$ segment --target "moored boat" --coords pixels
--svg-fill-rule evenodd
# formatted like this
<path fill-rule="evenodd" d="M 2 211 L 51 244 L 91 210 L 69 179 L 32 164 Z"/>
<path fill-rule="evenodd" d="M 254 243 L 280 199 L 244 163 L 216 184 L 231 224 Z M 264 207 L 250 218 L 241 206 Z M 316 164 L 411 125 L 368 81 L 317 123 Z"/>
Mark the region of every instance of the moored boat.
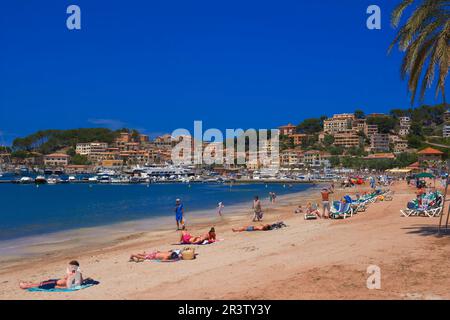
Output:
<path fill-rule="evenodd" d="M 33 179 L 29 177 L 24 176 L 26 177 L 21 177 L 18 181 L 18 183 L 25 184 L 33 183 Z"/>
<path fill-rule="evenodd" d="M 36 177 L 34 181 L 35 181 L 36 184 L 46 184 L 47 182 L 47 178 L 46 180 L 45 176 L 40 175 Z"/>

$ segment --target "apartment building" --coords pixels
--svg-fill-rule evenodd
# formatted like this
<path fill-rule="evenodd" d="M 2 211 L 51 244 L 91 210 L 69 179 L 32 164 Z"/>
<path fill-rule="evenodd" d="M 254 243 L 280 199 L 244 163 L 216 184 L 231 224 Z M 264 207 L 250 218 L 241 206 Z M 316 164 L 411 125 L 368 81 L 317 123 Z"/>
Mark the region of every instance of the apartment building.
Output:
<path fill-rule="evenodd" d="M 390 147 L 389 140 L 389 134 L 385 134 L 378 133 L 371 135 L 371 146 L 370 148 L 372 152 L 384 152 L 389 151 Z"/>
<path fill-rule="evenodd" d="M 443 137 L 446 138 L 450 137 L 450 124 L 444 124 L 443 129 Z"/>
<path fill-rule="evenodd" d="M 303 142 L 307 137 L 307 135 L 305 134 L 300 134 L 296 133 L 298 134 L 291 134 L 290 137 L 293 138 L 293 142 L 295 146 L 301 146 Z"/>
<path fill-rule="evenodd" d="M 364 129 L 364 133 L 370 140 L 372 136 L 373 135 L 378 133 L 378 126 L 376 125 L 369 125 L 367 123 Z"/>
<path fill-rule="evenodd" d="M 160 149 L 169 150 L 172 148 L 172 136 L 169 134 L 165 134 L 167 135 L 160 136 L 155 138 L 153 142 L 153 144 L 156 148 Z"/>
<path fill-rule="evenodd" d="M 332 116 L 334 117 L 324 120 L 324 133 L 333 135 L 342 131 L 346 131 L 347 130 L 352 129 L 353 122 L 355 118 L 353 114 L 336 114 Z"/>
<path fill-rule="evenodd" d="M 138 164 L 143 165 L 151 162 L 151 154 L 149 151 L 143 150 L 131 150 L 133 151 L 128 151 L 120 152 L 120 159 L 121 159 L 125 162 L 130 165 Z"/>
<path fill-rule="evenodd" d="M 352 124 L 352 129 L 356 132 L 364 132 L 364 130 L 366 126 L 366 119 L 355 119 Z"/>
<path fill-rule="evenodd" d="M 64 167 L 68 165 L 69 163 L 70 156 L 66 154 L 60 153 L 52 153 L 54 154 L 49 154 L 44 156 L 44 165 L 50 167 Z"/>
<path fill-rule="evenodd" d="M 407 140 L 399 139 L 401 140 L 398 140 L 393 143 L 394 147 L 393 149 L 394 153 L 400 153 L 405 152 L 408 148 L 408 144 Z"/>
<path fill-rule="evenodd" d="M 301 151 L 296 149 L 287 149 L 289 150 L 285 150 L 280 153 L 280 162 L 282 167 L 290 167 L 297 166 L 301 163 L 303 159 L 303 155 Z"/>
<path fill-rule="evenodd" d="M 314 150 L 310 150 L 303 153 L 303 163 L 306 165 L 314 167 L 323 166 L 321 165 L 328 166 L 329 164 L 329 159 L 331 156 L 331 154 L 323 151 Z"/>
<path fill-rule="evenodd" d="M 140 134 L 139 137 L 139 141 L 141 144 L 145 144 L 150 142 L 149 136 L 144 134 Z"/>
<path fill-rule="evenodd" d="M 360 137 L 357 132 L 353 130 L 345 130 L 347 131 L 342 131 L 338 133 L 334 134 L 334 145 L 343 147 L 345 148 L 356 147 L 360 146 L 363 143 L 361 135 Z"/>
<path fill-rule="evenodd" d="M 76 148 L 75 150 L 76 154 L 82 155 L 89 156 L 92 154 L 100 153 L 105 152 L 108 147 L 108 144 L 104 142 L 91 142 L 89 143 L 77 143 Z"/>
<path fill-rule="evenodd" d="M 289 123 L 289 124 L 282 126 L 279 127 L 280 135 L 283 135 L 288 136 L 294 134 L 296 131 L 296 126 Z"/>
<path fill-rule="evenodd" d="M 399 130 L 399 135 L 403 137 L 407 136 L 409 134 L 411 125 L 411 118 L 409 117 L 400 117 L 399 120 L 400 127 Z"/>
<path fill-rule="evenodd" d="M 443 115 L 443 121 L 447 123 L 450 123 L 450 109 L 449 109 L 445 111 Z"/>

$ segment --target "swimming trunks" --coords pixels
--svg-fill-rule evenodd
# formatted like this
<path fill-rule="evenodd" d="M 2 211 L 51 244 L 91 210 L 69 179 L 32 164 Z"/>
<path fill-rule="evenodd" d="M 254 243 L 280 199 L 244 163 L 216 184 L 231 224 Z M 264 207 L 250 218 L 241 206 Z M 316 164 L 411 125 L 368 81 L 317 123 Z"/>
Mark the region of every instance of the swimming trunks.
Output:
<path fill-rule="evenodd" d="M 254 231 L 254 227 L 252 226 L 248 226 L 246 230 L 247 231 L 252 232 L 250 231 Z"/>
<path fill-rule="evenodd" d="M 40 289 L 47 290 L 54 289 L 56 286 L 58 280 L 54 279 L 43 282 L 38 288 Z"/>
<path fill-rule="evenodd" d="M 177 206 L 175 210 L 176 216 L 176 221 L 182 221 L 183 219 L 183 205 L 181 204 Z"/>

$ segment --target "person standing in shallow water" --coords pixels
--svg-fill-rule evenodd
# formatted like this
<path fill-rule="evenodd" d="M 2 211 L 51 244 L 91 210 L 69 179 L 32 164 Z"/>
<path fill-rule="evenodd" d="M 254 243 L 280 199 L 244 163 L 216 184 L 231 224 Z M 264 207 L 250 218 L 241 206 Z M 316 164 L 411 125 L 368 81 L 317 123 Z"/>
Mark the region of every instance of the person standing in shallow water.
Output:
<path fill-rule="evenodd" d="M 219 216 L 222 216 L 222 211 L 224 207 L 224 206 L 223 202 L 219 202 L 217 207 L 217 211 Z"/>
<path fill-rule="evenodd" d="M 184 217 L 184 209 L 180 199 L 176 199 L 175 214 L 176 221 L 177 225 L 177 230 L 180 230 L 180 225 L 182 230 L 186 229 L 185 228 Z"/>

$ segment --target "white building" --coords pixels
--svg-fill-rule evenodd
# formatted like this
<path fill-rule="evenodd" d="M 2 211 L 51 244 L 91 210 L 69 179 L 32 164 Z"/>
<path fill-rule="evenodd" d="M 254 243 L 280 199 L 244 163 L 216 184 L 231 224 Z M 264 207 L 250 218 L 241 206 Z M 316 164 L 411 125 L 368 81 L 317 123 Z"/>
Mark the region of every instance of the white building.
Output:
<path fill-rule="evenodd" d="M 398 134 L 403 137 L 407 136 L 409 134 L 411 125 L 411 118 L 409 117 L 401 117 L 400 116 L 399 121 L 400 126 Z"/>
<path fill-rule="evenodd" d="M 443 129 L 443 137 L 446 138 L 450 137 L 450 124 L 444 124 Z"/>
<path fill-rule="evenodd" d="M 89 143 L 77 143 L 76 148 L 76 154 L 88 156 L 92 154 L 101 153 L 105 152 L 108 147 L 108 144 L 103 142 L 91 142 Z"/>

